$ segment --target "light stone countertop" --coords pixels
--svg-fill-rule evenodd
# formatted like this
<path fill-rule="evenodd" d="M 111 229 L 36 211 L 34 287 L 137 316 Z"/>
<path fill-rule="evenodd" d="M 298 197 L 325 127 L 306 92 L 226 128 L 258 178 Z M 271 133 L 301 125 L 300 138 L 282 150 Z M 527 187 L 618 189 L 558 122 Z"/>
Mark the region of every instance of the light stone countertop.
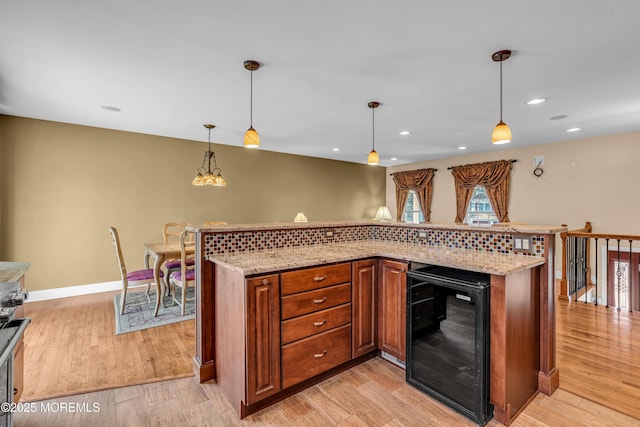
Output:
<path fill-rule="evenodd" d="M 210 226 L 199 226 L 195 225 L 188 228 L 202 232 L 235 232 L 265 230 L 282 229 L 323 228 L 374 225 L 394 227 L 407 227 L 421 229 L 475 231 L 502 233 L 545 234 L 553 234 L 567 231 L 567 227 L 557 226 L 535 225 L 512 223 L 505 223 L 492 226 L 473 226 L 462 224 L 434 224 L 428 223 L 414 224 L 392 221 L 358 220 L 346 220 L 342 221 L 324 221 L 300 223 L 288 222 L 261 223 L 247 224 L 230 224 Z"/>
<path fill-rule="evenodd" d="M 21 277 L 27 272 L 31 265 L 30 263 L 26 262 L 12 262 L 0 261 L 0 283 L 13 282 L 17 281 Z"/>
<path fill-rule="evenodd" d="M 426 263 L 504 276 L 546 263 L 544 258 L 523 255 L 504 254 L 480 251 L 429 246 L 407 243 L 398 243 L 371 240 L 366 241 L 327 244 L 244 252 L 231 254 L 217 254 L 208 256 L 207 259 L 223 267 L 240 273 L 246 276 L 333 263 L 376 257 L 381 257 Z"/>

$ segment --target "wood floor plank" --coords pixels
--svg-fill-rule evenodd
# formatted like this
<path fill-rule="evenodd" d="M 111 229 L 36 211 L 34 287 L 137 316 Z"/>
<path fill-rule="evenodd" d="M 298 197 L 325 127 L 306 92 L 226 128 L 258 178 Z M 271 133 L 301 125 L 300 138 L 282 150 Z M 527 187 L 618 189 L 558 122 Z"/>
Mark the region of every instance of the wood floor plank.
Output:
<path fill-rule="evenodd" d="M 640 313 L 619 312 L 614 309 L 578 302 L 570 303 L 559 299 L 557 306 L 556 334 L 557 338 L 557 365 L 560 371 L 560 388 L 628 415 L 640 419 L 640 370 L 636 367 L 640 365 Z"/>
<path fill-rule="evenodd" d="M 191 377 L 54 399 L 46 402 L 100 402 L 100 411 L 92 413 L 47 413 L 41 412 L 15 414 L 14 423 L 15 427 L 38 426 L 143 426 L 176 425 L 261 427 L 266 426 L 315 426 L 366 427 L 430 426 L 467 427 L 475 424 L 451 409 L 408 385 L 400 371 L 395 377 L 395 389 L 391 398 L 380 383 L 391 385 L 389 373 L 379 374 L 375 367 L 388 362 L 375 358 L 355 368 L 356 375 L 336 375 L 325 388 L 323 383 L 314 386 L 242 420 L 239 419 L 215 382 L 199 384 Z M 552 397 L 539 394 L 513 423 L 514 427 L 602 427 L 607 426 L 638 427 L 640 421 L 562 390 L 558 390 Z M 349 401 L 341 409 L 347 416 L 330 419 L 326 415 L 331 412 L 319 408 L 335 407 L 337 401 L 345 399 L 345 391 L 350 389 L 355 376 L 360 383 L 359 390 L 351 390 Z M 494 420 L 490 420 L 488 427 L 501 426 Z M 374 411 L 378 406 L 384 406 L 383 411 Z"/>
<path fill-rule="evenodd" d="M 29 303 L 25 305 L 25 315 L 33 320 L 25 332 L 25 387 L 22 397 L 23 402 L 32 401 L 84 392 L 184 377 L 193 376 L 191 360 L 195 352 L 195 320 L 188 321 L 115 336 L 115 313 L 113 305 L 113 292 Z"/>

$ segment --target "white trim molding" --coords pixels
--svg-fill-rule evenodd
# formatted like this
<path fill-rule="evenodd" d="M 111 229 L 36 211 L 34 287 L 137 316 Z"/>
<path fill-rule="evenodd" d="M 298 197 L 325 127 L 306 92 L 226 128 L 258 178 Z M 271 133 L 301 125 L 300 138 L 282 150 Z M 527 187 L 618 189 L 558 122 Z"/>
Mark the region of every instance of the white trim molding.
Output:
<path fill-rule="evenodd" d="M 58 288 L 51 289 L 30 291 L 26 303 L 62 298 L 83 295 L 112 291 L 117 291 L 122 289 L 122 281 L 115 281 L 111 282 L 107 282 Z"/>

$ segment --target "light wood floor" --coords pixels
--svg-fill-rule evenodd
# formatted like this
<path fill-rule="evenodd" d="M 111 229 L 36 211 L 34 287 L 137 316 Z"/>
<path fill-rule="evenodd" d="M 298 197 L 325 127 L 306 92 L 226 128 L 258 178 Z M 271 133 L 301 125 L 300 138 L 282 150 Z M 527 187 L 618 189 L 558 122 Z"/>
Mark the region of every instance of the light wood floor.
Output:
<path fill-rule="evenodd" d="M 568 303 L 561 300 L 557 305 L 557 323 L 556 328 L 557 350 L 557 365 L 560 371 L 560 388 L 634 417 L 640 420 L 640 312 L 629 313 L 581 302 Z"/>
<path fill-rule="evenodd" d="M 21 401 L 31 401 L 91 391 L 177 378 L 193 375 L 191 359 L 195 348 L 195 320 L 191 320 L 116 336 L 113 292 L 90 295 L 29 303 L 25 305 L 25 315 L 33 320 L 25 332 L 25 386 Z"/>
<path fill-rule="evenodd" d="M 159 381 L 173 375 L 178 377 L 191 375 L 191 359 L 195 346 L 192 321 L 115 337 L 112 293 L 27 304 L 27 313 L 34 321 L 27 331 L 26 375 L 24 401 L 71 394 L 98 389 L 110 390 L 61 398 L 53 401 L 61 403 L 86 402 L 100 404 L 100 412 L 91 414 L 51 413 L 17 414 L 16 425 L 181 425 L 235 425 L 238 420 L 215 383 L 199 385 L 191 378 L 113 389 L 128 383 L 135 384 Z M 557 356 L 561 387 L 551 398 L 540 394 L 516 421 L 515 426 L 583 426 L 640 425 L 640 324 L 636 313 L 627 314 L 583 304 L 558 301 L 557 316 Z M 402 370 L 380 359 L 374 359 L 245 419 L 247 425 L 473 425 L 465 419 L 406 384 Z"/>
<path fill-rule="evenodd" d="M 471 421 L 412 387 L 404 381 L 404 371 L 384 360 L 375 358 L 240 421 L 214 381 L 200 385 L 190 378 L 116 389 L 57 399 L 35 407 L 33 412 L 15 414 L 15 426 L 69 426 L 73 425 L 136 426 L 334 426 L 370 426 L 474 426 Z M 585 400 L 559 389 L 552 397 L 538 395 L 512 425 L 516 427 L 540 427 L 587 426 L 592 427 L 637 426 L 639 421 Z M 61 404 L 82 406 L 100 411 L 88 413 L 62 411 L 52 412 Z M 494 427 L 501 425 L 492 420 L 487 426 Z"/>

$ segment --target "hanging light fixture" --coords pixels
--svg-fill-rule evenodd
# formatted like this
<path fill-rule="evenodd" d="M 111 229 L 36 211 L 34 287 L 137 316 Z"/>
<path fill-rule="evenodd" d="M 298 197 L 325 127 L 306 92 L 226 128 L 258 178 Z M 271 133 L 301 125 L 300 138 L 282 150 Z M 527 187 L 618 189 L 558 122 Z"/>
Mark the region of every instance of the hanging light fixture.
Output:
<path fill-rule="evenodd" d="M 260 63 L 254 60 L 248 60 L 244 62 L 244 67 L 251 72 L 250 109 L 250 127 L 246 132 L 244 138 L 244 147 L 249 148 L 258 148 L 260 145 L 260 141 L 259 136 L 257 132 L 252 126 L 252 77 L 253 71 L 260 69 Z"/>
<path fill-rule="evenodd" d="M 512 136 L 511 131 L 506 123 L 503 122 L 502 117 L 502 62 L 508 59 L 511 55 L 511 50 L 501 50 L 492 54 L 493 61 L 500 63 L 500 120 L 494 129 L 492 135 L 492 144 L 503 144 L 511 142 Z"/>
<path fill-rule="evenodd" d="M 369 165 L 379 165 L 379 156 L 375 149 L 375 109 L 380 105 L 379 102 L 373 101 L 368 103 L 368 107 L 372 109 L 372 149 L 368 156 L 368 161 L 367 161 Z"/>
<path fill-rule="evenodd" d="M 212 124 L 204 124 L 204 127 L 208 129 L 209 134 L 208 141 L 209 144 L 208 149 L 204 154 L 202 166 L 198 168 L 196 177 L 192 181 L 193 186 L 214 186 L 223 187 L 227 185 L 221 174 L 221 170 L 217 166 L 215 155 L 215 153 L 211 151 L 211 142 L 210 138 L 211 130 L 216 126 Z M 211 159 L 213 156 L 214 168 L 215 169 L 211 170 Z M 207 162 L 207 169 L 203 168 Z"/>

